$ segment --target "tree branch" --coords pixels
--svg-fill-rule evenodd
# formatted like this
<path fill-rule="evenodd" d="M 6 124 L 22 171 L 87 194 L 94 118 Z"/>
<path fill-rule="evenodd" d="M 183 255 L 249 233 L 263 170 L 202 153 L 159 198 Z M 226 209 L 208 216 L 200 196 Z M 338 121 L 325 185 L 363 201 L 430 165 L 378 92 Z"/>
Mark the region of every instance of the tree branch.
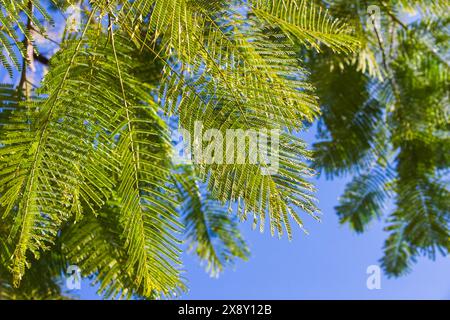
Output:
<path fill-rule="evenodd" d="M 20 80 L 18 86 L 18 90 L 21 95 L 25 94 L 26 99 L 28 99 L 31 93 L 31 89 L 27 80 L 27 69 L 29 64 L 31 64 L 31 59 L 34 59 L 32 54 L 30 58 L 30 52 L 33 52 L 33 45 L 31 39 L 29 38 L 31 33 L 32 25 L 31 19 L 29 16 L 27 19 L 26 34 L 24 34 L 24 38 L 22 42 L 24 46 L 25 52 L 22 63 L 22 67 Z M 31 15 L 33 12 L 33 5 L 32 1 L 28 1 L 28 9 Z"/>

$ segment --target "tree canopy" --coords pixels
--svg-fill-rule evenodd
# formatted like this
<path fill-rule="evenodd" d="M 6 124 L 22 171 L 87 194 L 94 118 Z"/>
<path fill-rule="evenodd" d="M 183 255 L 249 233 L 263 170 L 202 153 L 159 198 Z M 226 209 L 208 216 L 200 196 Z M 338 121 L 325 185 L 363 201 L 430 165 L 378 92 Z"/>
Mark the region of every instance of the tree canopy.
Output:
<path fill-rule="evenodd" d="M 322 46 L 346 54 L 356 52 L 360 43 L 350 26 L 330 16 L 324 9 L 308 1 L 266 1 L 140 0 L 53 1 L 51 9 L 62 13 L 71 5 L 79 10 L 79 25 L 67 23 L 56 55 L 43 58 L 33 39 L 38 35 L 48 39 L 46 26 L 53 23 L 53 16 L 43 1 L 30 0 L 12 1 L 1 0 L 1 59 L 3 67 L 14 77 L 14 69 L 21 71 L 18 86 L 2 86 L 0 196 L 2 222 L 1 237 L 5 287 L 11 288 L 12 294 L 33 275 L 33 269 L 46 266 L 44 256 L 62 266 L 69 263 L 78 265 L 85 276 L 92 276 L 105 297 L 126 297 L 137 296 L 152 298 L 176 294 L 185 288 L 180 258 L 183 240 L 205 262 L 210 273 L 215 274 L 228 262 L 248 256 L 248 250 L 236 228 L 235 216 L 244 221 L 250 212 L 262 231 L 267 221 L 272 234 L 291 236 L 290 219 L 303 226 L 295 207 L 315 217 L 317 213 L 308 176 L 312 173 L 306 162 L 311 156 L 305 145 L 293 133 L 316 118 L 320 111 L 316 97 L 296 54 L 295 38 L 306 48 L 319 51 Z M 275 174 L 264 174 L 265 163 L 207 163 L 200 161 L 191 166 L 174 164 L 169 119 L 177 120 L 177 125 L 194 134 L 195 123 L 200 121 L 205 129 L 216 129 L 225 134 L 229 129 L 282 129 L 279 144 L 279 168 Z M 51 60 L 42 82 L 34 88 L 27 74 L 39 58 Z M 51 277 L 62 270 L 57 267 L 41 292 L 46 295 L 56 294 Z"/>
<path fill-rule="evenodd" d="M 450 148 L 449 65 L 449 18 L 447 1 L 378 1 L 373 13 L 367 5 L 359 5 L 360 1 L 322 1 L 340 18 L 355 25 L 363 40 L 361 50 L 351 57 L 333 54 L 309 55 L 308 63 L 317 94 L 321 102 L 322 114 L 318 127 L 318 141 L 314 146 L 316 169 L 329 177 L 354 176 L 341 197 L 336 210 L 341 222 L 347 224 L 358 233 L 365 232 L 370 222 L 378 218 L 388 222 L 386 230 L 389 234 L 384 246 L 384 255 L 381 260 L 382 266 L 388 275 L 397 276 L 407 273 L 418 256 L 425 256 L 434 259 L 437 253 L 448 255 L 450 248 L 450 199 L 448 174 Z"/>
<path fill-rule="evenodd" d="M 304 230 L 303 215 L 319 220 L 312 179 L 316 171 L 330 177 L 353 176 L 335 210 L 342 221 L 361 233 L 373 219 L 385 217 L 389 224 L 382 264 L 388 275 L 398 276 L 408 271 L 416 256 L 423 255 L 433 258 L 438 251 L 446 255 L 450 249 L 448 170 L 449 161 L 448 52 L 448 4 L 444 1 L 377 1 L 374 7 L 360 1 L 252 0 L 0 0 L 0 67 L 12 84 L 0 85 L 0 298 L 48 299 L 67 298 L 59 282 L 68 265 L 78 265 L 83 275 L 99 285 L 99 293 L 107 298 L 156 298 L 177 296 L 187 288 L 180 254 L 185 250 L 194 252 L 213 277 L 237 259 L 247 259 L 250 252 L 238 229 L 238 222 L 250 219 L 261 232 L 268 227 L 272 235 L 292 237 L 292 223 Z M 196 138 L 199 122 L 206 136 L 191 142 L 213 158 L 207 162 L 205 154 L 194 153 L 191 163 L 178 163 L 176 143 L 172 134 L 176 129 Z M 218 152 L 223 146 L 228 157 L 229 146 L 212 136 L 226 137 L 232 131 L 244 136 L 243 145 L 232 146 L 231 154 L 248 154 L 244 161 L 220 161 Z M 311 150 L 297 134 L 318 120 L 318 141 Z M 265 140 L 267 149 L 253 149 L 249 132 L 258 132 L 258 148 Z M 276 157 L 278 169 L 272 172 L 264 158 Z M 414 21 L 405 20 L 404 15 L 409 9 L 419 13 Z M 54 55 L 45 51 L 45 43 L 56 47 Z M 61 27 L 56 40 L 50 31 L 52 27 Z M 280 132 L 275 140 L 268 134 Z"/>

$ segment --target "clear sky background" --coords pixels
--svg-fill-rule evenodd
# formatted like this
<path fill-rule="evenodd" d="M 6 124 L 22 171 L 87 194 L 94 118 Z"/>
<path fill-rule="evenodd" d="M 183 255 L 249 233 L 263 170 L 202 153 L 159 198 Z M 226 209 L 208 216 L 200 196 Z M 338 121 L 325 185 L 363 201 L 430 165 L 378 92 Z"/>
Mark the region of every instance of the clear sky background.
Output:
<path fill-rule="evenodd" d="M 185 254 L 184 259 L 189 291 L 180 298 L 185 299 L 450 299 L 450 257 L 438 257 L 434 262 L 427 259 L 419 259 L 410 274 L 402 277 L 389 279 L 382 274 L 380 290 L 369 290 L 365 284 L 369 275 L 366 272 L 369 265 L 377 265 L 382 255 L 382 247 L 387 234 L 383 229 L 386 225 L 383 220 L 373 222 L 368 232 L 358 236 L 345 225 L 340 225 L 334 210 L 338 198 L 343 192 L 346 181 L 342 179 L 328 181 L 323 177 L 315 181 L 318 191 L 319 206 L 323 214 L 321 224 L 304 214 L 300 213 L 310 234 L 306 235 L 298 228 L 294 228 L 294 239 L 290 243 L 286 237 L 280 240 L 276 237 L 272 238 L 269 232 L 252 231 L 250 222 L 241 224 L 241 230 L 250 247 L 251 256 L 248 262 L 239 261 L 233 266 L 227 269 L 217 278 L 210 278 L 194 255 Z M 93 288 L 87 282 L 83 282 L 81 291 L 73 292 L 83 299 L 98 299 Z M 314 128 L 302 136 L 309 142 L 314 142 Z"/>

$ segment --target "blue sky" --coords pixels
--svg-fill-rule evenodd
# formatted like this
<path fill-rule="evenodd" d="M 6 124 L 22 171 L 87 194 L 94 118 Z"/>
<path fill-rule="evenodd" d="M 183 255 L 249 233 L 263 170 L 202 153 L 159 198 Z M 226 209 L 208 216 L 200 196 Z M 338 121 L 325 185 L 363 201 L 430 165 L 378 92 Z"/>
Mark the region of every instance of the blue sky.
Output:
<path fill-rule="evenodd" d="M 450 258 L 438 257 L 435 262 L 425 259 L 419 259 L 411 273 L 400 278 L 389 279 L 382 274 L 380 290 L 367 290 L 366 282 L 369 275 L 366 272 L 368 266 L 377 264 L 382 255 L 382 247 L 387 234 L 383 229 L 383 220 L 373 222 L 368 232 L 362 235 L 355 234 L 345 225 L 340 225 L 333 209 L 347 182 L 343 179 L 329 181 L 321 178 L 315 181 L 318 191 L 317 195 L 323 216 L 321 224 L 303 214 L 306 226 L 310 234 L 306 235 L 297 228 L 294 233 L 294 240 L 290 242 L 285 238 L 280 240 L 276 237 L 272 238 L 269 232 L 252 231 L 250 223 L 241 224 L 241 230 L 251 249 L 251 256 L 248 262 L 238 261 L 235 265 L 225 270 L 219 278 L 210 278 L 194 255 L 185 254 L 184 259 L 189 291 L 180 298 L 186 299 L 450 299 Z M 83 282 L 81 291 L 73 293 L 84 299 L 98 299 L 93 288 L 87 282 Z M 302 136 L 309 142 L 314 141 L 314 128 Z"/>

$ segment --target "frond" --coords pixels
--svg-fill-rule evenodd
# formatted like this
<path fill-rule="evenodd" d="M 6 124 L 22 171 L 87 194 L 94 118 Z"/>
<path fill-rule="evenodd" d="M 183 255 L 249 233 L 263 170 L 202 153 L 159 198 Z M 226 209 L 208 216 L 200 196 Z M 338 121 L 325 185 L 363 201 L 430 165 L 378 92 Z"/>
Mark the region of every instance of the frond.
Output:
<path fill-rule="evenodd" d="M 438 182 L 426 180 L 418 181 L 412 180 L 408 181 L 400 180 L 397 183 L 398 192 L 397 207 L 390 220 L 391 224 L 387 229 L 391 233 L 385 244 L 385 254 L 382 260 L 382 266 L 389 275 L 398 276 L 406 273 L 410 270 L 411 264 L 416 261 L 417 256 L 424 255 L 434 260 L 438 252 L 444 255 L 448 254 L 450 246 L 450 234 L 449 230 L 450 220 L 449 210 L 450 206 L 449 200 L 450 196 L 448 189 L 443 185 Z"/>
<path fill-rule="evenodd" d="M 294 41 L 298 41 L 302 44 L 320 51 L 320 44 L 327 46 L 335 52 L 355 53 L 359 46 L 359 42 L 353 35 L 354 31 L 345 23 L 330 17 L 327 11 L 316 5 L 311 1 L 299 0 L 258 0 L 253 2 L 254 13 L 261 19 L 270 24 L 274 24 L 278 26 L 287 34 L 294 38 Z"/>
<path fill-rule="evenodd" d="M 123 224 L 120 220 L 121 212 L 120 204 L 116 199 L 109 202 L 99 211 L 97 217 L 87 213 L 80 222 L 69 226 L 63 232 L 62 240 L 63 251 L 70 263 L 75 264 L 80 268 L 83 276 L 90 278 L 93 285 L 99 285 L 98 293 L 107 298 L 122 298 L 129 299 L 133 297 L 143 297 L 151 299 L 159 297 L 160 292 L 149 290 L 142 281 L 139 285 L 135 279 L 141 276 L 142 271 L 138 269 L 138 266 L 129 267 L 129 261 L 132 259 L 125 243 L 126 239 L 123 238 L 124 229 Z"/>
<path fill-rule="evenodd" d="M 399 276 L 409 272 L 412 264 L 415 262 L 415 251 L 414 247 L 411 247 L 404 235 L 404 230 L 406 226 L 406 221 L 398 220 L 393 220 L 391 225 L 386 230 L 391 232 L 390 236 L 386 240 L 384 246 L 384 255 L 380 262 L 382 267 L 388 275 Z"/>
<path fill-rule="evenodd" d="M 71 210 L 80 186 L 84 188 L 83 195 L 92 194 L 87 186 L 91 183 L 78 173 L 85 168 L 83 164 L 92 156 L 93 131 L 86 125 L 84 116 L 91 106 L 89 98 L 83 101 L 83 97 L 79 97 L 75 103 L 73 93 L 80 89 L 80 74 L 76 72 L 84 38 L 74 40 L 74 45 L 59 54 L 59 61 L 48 75 L 40 91 L 48 97 L 21 102 L 13 112 L 8 122 L 3 126 L 2 145 L 0 152 L 2 156 L 1 169 L 1 195 L 0 202 L 6 209 L 2 217 L 8 216 L 14 210 L 15 221 L 11 230 L 10 239 L 17 243 L 12 262 L 12 267 L 15 278 L 15 285 L 19 283 L 27 265 L 27 253 L 31 252 L 38 258 L 40 250 L 48 248 L 62 223 L 72 215 Z M 99 197 L 91 196 L 94 203 Z M 87 88 L 92 85 L 84 81 Z M 101 180 L 102 176 L 97 176 L 96 181 Z M 100 193 L 104 185 L 97 188 Z M 87 98 L 89 90 L 84 92 Z M 77 107 L 73 108 L 74 103 Z"/>
<path fill-rule="evenodd" d="M 364 174 L 354 177 L 352 181 L 347 185 L 343 194 L 339 199 L 339 205 L 335 209 L 339 217 L 342 224 L 348 223 L 352 229 L 359 233 L 366 231 L 367 225 L 375 218 L 379 218 L 382 216 L 386 201 L 391 195 L 389 183 L 392 182 L 393 176 L 392 170 L 376 165 L 370 170 Z"/>
<path fill-rule="evenodd" d="M 7 267 L 9 256 L 4 260 L 0 259 L 0 300 L 51 300 L 70 299 L 70 296 L 66 294 L 62 288 L 61 274 L 64 269 L 64 259 L 56 246 L 52 252 L 47 251 L 39 260 L 32 260 L 32 266 L 23 279 L 19 288 L 12 286 L 12 277 Z M 7 238 L 7 233 L 0 231 L 0 254 L 8 254 L 9 248 L 4 249 L 1 242 Z M 6 246 L 6 241 L 2 243 Z"/>
<path fill-rule="evenodd" d="M 216 200 L 211 195 L 208 191 L 201 187 L 196 176 L 191 168 L 185 167 L 178 170 L 179 172 L 174 175 L 180 190 L 180 200 L 182 203 L 180 210 L 185 227 L 185 237 L 189 250 L 195 252 L 202 262 L 206 262 L 206 270 L 213 276 L 218 276 L 227 264 L 233 263 L 236 258 L 247 259 L 249 255 L 249 250 L 238 229 L 235 217 L 231 216 L 223 206 Z"/>
<path fill-rule="evenodd" d="M 446 253 L 448 250 L 450 235 L 449 229 L 450 221 L 450 215 L 448 210 L 450 207 L 450 193 L 446 186 L 434 181 L 410 182 L 400 181 L 397 202 L 398 210 L 396 214 L 408 222 L 405 231 L 405 236 L 409 243 L 423 253 L 434 259 L 436 252 Z"/>
<path fill-rule="evenodd" d="M 315 143 L 314 164 L 315 169 L 324 172 L 327 177 L 340 176 L 352 171 L 363 172 L 366 168 L 370 168 L 371 164 L 386 153 L 387 135 L 387 127 L 384 123 L 385 106 L 383 102 L 380 86 L 358 70 L 356 66 L 348 65 L 341 69 L 339 65 L 340 59 L 327 55 L 310 58 L 309 65 L 311 69 L 313 83 L 317 88 L 317 93 L 322 104 L 323 115 L 318 124 L 318 135 L 319 141 Z M 352 86 L 347 85 L 352 82 Z"/>
<path fill-rule="evenodd" d="M 20 58 L 24 59 L 28 59 L 26 49 L 23 44 L 23 40 L 19 37 L 32 41 L 32 36 L 27 24 L 29 20 L 33 27 L 41 33 L 45 35 L 45 28 L 42 21 L 52 24 L 54 22 L 46 9 L 41 6 L 40 1 L 18 0 L 13 1 L 7 0 L 0 0 L 0 61 L 3 66 L 8 72 L 11 78 L 13 77 L 13 67 L 17 70 L 21 70 Z"/>
<path fill-rule="evenodd" d="M 170 145 L 163 122 L 158 116 L 154 107 L 148 105 L 152 99 L 149 88 L 132 76 L 136 67 L 134 63 L 136 49 L 129 41 L 110 34 L 110 38 L 101 36 L 102 29 L 91 24 L 92 13 L 81 36 L 63 43 L 64 48 L 52 60 L 52 67 L 39 91 L 44 97 L 19 105 L 5 127 L 6 133 L 2 138 L 2 185 L 0 201 L 6 209 L 4 216 L 15 215 L 13 227 L 10 237 L 17 244 L 12 263 L 16 286 L 24 274 L 30 252 L 36 256 L 51 244 L 62 223 L 74 217 L 80 221 L 85 211 L 94 212 L 103 206 L 110 196 L 113 184 L 112 177 L 121 201 L 121 222 L 124 227 L 125 246 L 130 253 L 127 267 L 131 269 L 138 268 L 134 275 L 137 286 L 144 282 L 144 295 L 149 296 L 153 291 L 168 294 L 179 287 L 178 252 L 176 234 L 178 230 L 173 198 L 168 182 Z"/>
<path fill-rule="evenodd" d="M 117 192 L 121 203 L 121 222 L 124 227 L 125 244 L 129 252 L 130 259 L 127 263 L 128 268 L 137 268 L 135 280 L 138 286 L 142 283 L 145 295 L 149 295 L 153 291 L 169 294 L 179 286 L 179 252 L 177 234 L 180 230 L 177 218 L 175 197 L 170 187 L 170 158 L 171 146 L 166 125 L 157 114 L 156 104 L 151 103 L 152 97 L 148 88 L 136 86 L 136 80 L 131 76 L 135 67 L 131 62 L 136 58 L 129 55 L 133 48 L 126 47 L 127 43 L 122 37 L 121 42 L 112 29 L 109 43 L 112 54 L 113 63 L 109 68 L 114 65 L 116 78 L 113 83 L 117 86 L 116 90 L 120 95 L 116 103 L 121 105 L 114 118 L 110 123 L 115 127 L 113 134 L 118 140 L 115 150 L 120 160 L 120 170 L 118 174 Z"/>

